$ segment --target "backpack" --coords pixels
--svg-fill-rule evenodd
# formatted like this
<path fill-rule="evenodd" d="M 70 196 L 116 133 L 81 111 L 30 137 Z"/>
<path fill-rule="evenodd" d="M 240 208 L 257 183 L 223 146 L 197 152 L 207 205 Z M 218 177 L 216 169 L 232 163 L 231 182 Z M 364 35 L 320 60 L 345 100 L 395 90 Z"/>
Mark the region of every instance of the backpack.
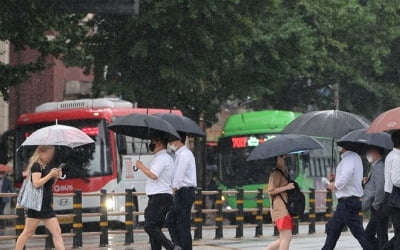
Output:
<path fill-rule="evenodd" d="M 286 207 L 288 211 L 291 216 L 300 216 L 304 214 L 305 206 L 305 196 L 301 191 L 299 186 L 296 182 L 292 180 L 287 176 L 279 169 L 276 168 L 272 171 L 277 171 L 281 173 L 288 181 L 289 183 L 293 183 L 295 187 L 294 189 L 286 191 L 288 197 L 288 201 L 286 202 L 281 194 L 278 194 L 286 206 Z"/>

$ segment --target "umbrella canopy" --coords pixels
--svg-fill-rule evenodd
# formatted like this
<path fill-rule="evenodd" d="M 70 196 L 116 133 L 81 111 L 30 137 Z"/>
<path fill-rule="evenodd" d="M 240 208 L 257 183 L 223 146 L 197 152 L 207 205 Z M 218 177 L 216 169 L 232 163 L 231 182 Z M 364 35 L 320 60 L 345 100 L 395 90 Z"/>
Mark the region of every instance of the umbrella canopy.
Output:
<path fill-rule="evenodd" d="M 9 165 L 0 164 L 0 172 L 12 172 L 13 171 L 12 167 L 8 166 Z"/>
<path fill-rule="evenodd" d="M 199 127 L 199 125 L 189 118 L 184 116 L 181 116 L 169 113 L 164 113 L 162 114 L 156 114 L 155 116 L 159 117 L 165 120 L 171 124 L 175 129 L 176 131 L 185 133 L 189 135 L 205 137 L 206 135 L 204 131 Z"/>
<path fill-rule="evenodd" d="M 159 136 L 162 135 L 166 136 L 169 140 L 173 140 L 180 139 L 180 136 L 171 124 L 159 117 L 143 114 L 132 114 L 117 118 L 113 123 L 108 126 L 109 128 L 117 133 L 122 134 L 133 137 L 144 139 L 150 139 L 155 136 Z"/>
<path fill-rule="evenodd" d="M 287 154 L 310 150 L 323 148 L 322 144 L 316 140 L 310 137 L 304 135 L 288 134 L 282 134 L 284 135 L 279 135 L 269 140 L 258 146 L 252 151 L 246 161 L 260 160 Z"/>
<path fill-rule="evenodd" d="M 338 110 L 326 110 L 322 111 L 317 111 L 309 112 L 300 116 L 291 122 L 283 131 L 283 133 L 298 134 L 320 137 L 324 137 L 338 139 L 340 138 L 349 132 L 357 129 L 366 128 L 369 126 L 369 121 L 365 118 L 361 116 L 355 114 L 342 111 Z"/>
<path fill-rule="evenodd" d="M 355 148 L 356 147 L 361 145 L 369 145 L 378 147 L 383 148 L 388 150 L 392 150 L 393 148 L 393 143 L 391 139 L 391 136 L 387 133 L 379 133 L 369 134 L 367 133 L 367 129 L 359 129 L 351 132 L 342 137 L 341 139 L 337 141 L 338 146 L 339 145 L 343 143 L 346 144 L 346 143 L 353 144 Z"/>
<path fill-rule="evenodd" d="M 50 126 L 44 127 L 35 131 L 28 137 L 26 139 L 20 146 L 33 146 L 44 145 L 65 146 L 73 148 L 92 143 L 95 141 L 82 131 L 80 129 L 70 126 L 57 124 Z"/>
<path fill-rule="evenodd" d="M 379 115 L 371 124 L 367 132 L 368 133 L 377 133 L 385 131 L 395 130 L 400 129 L 400 107 L 399 107 L 392 109 L 385 112 Z"/>

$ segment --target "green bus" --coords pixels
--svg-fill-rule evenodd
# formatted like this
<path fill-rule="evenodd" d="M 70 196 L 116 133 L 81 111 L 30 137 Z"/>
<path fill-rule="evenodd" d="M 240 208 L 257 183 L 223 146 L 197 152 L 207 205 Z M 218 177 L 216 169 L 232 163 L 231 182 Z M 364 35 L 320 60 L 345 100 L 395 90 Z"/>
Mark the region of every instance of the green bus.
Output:
<path fill-rule="evenodd" d="M 260 111 L 248 112 L 232 115 L 228 118 L 224 126 L 223 135 L 219 138 L 217 146 L 218 162 L 218 186 L 223 190 L 234 190 L 242 188 L 246 191 L 254 191 L 260 188 L 266 190 L 270 172 L 275 167 L 275 163 L 273 159 L 268 159 L 260 161 L 246 162 L 247 157 L 254 148 L 265 141 L 277 135 L 293 120 L 302 114 L 298 112 L 275 110 Z M 325 139 L 319 139 L 324 145 L 324 149 L 311 151 L 311 152 L 290 155 L 287 162 L 290 172 L 291 178 L 296 180 L 300 185 L 302 190 L 308 190 L 313 187 L 317 190 L 326 190 L 326 184 L 324 180 L 328 173 L 329 166 L 331 166 L 331 140 Z M 256 196 L 254 193 L 250 194 L 244 194 L 244 208 L 256 208 Z M 227 209 L 236 208 L 236 195 L 227 195 L 223 197 L 225 201 L 225 205 Z M 325 205 L 325 194 L 317 194 L 316 201 L 317 210 Z M 264 207 L 270 207 L 269 197 L 264 193 Z"/>

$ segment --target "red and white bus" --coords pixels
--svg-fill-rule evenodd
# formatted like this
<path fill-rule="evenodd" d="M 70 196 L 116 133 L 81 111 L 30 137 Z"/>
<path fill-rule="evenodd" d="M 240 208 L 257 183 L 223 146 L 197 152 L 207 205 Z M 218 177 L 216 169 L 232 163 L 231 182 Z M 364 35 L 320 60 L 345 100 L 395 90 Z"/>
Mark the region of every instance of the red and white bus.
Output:
<path fill-rule="evenodd" d="M 104 99 L 87 99 L 45 103 L 36 107 L 35 112 L 21 115 L 18 120 L 15 132 L 15 144 L 17 148 L 31 133 L 40 128 L 57 123 L 77 127 L 94 139 L 96 143 L 72 149 L 61 147 L 56 150 L 54 166 L 58 166 L 61 162 L 67 164 L 63 169 L 66 179 L 58 181 L 52 190 L 56 193 L 70 193 L 77 189 L 87 192 L 98 192 L 102 189 L 112 192 L 122 192 L 126 189 L 133 189 L 139 192 L 144 192 L 146 179 L 141 171 L 133 172 L 133 165 L 139 157 L 143 161 L 148 163 L 152 157 L 148 150 L 147 143 L 139 139 L 118 135 L 106 127 L 117 117 L 134 113 L 151 114 L 170 112 L 175 114 L 182 115 L 179 110 L 135 108 L 131 102 L 115 99 Z M 16 186 L 22 185 L 23 177 L 23 172 L 26 166 L 27 162 L 35 147 L 21 147 L 16 153 L 14 160 L 14 173 Z M 72 198 L 66 197 L 54 197 L 54 208 L 59 213 L 70 213 L 72 209 Z M 124 211 L 125 206 L 124 197 L 119 196 L 111 197 L 105 202 L 109 211 Z M 83 197 L 83 212 L 98 212 L 99 197 Z M 147 197 L 139 196 L 135 202 L 139 211 L 143 211 L 147 203 Z M 124 221 L 124 217 L 109 217 L 109 221 Z M 98 218 L 84 218 L 86 222 L 98 221 Z M 141 215 L 139 221 L 144 220 Z M 61 221 L 66 223 L 71 221 Z"/>

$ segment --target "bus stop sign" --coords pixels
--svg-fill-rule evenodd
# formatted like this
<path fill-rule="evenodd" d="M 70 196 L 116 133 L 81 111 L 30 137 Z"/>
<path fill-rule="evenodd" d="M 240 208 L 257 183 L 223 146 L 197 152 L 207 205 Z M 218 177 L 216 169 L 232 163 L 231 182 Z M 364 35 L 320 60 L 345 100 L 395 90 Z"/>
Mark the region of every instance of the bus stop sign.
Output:
<path fill-rule="evenodd" d="M 56 0 L 56 5 L 59 10 L 63 12 L 70 13 L 86 13 L 109 14 L 129 14 L 138 15 L 139 11 L 139 0 Z"/>

